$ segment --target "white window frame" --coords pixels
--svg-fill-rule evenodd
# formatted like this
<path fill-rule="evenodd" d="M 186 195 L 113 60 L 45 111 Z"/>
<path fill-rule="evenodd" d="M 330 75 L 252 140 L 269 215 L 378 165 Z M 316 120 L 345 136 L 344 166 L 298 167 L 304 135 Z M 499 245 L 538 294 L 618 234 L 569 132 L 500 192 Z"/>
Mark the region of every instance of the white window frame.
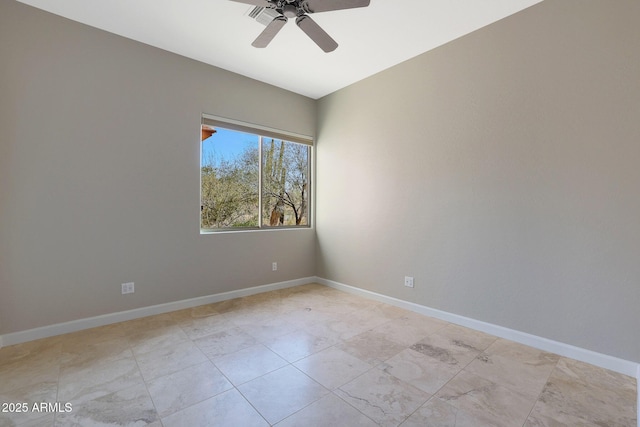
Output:
<path fill-rule="evenodd" d="M 259 159 L 258 186 L 258 227 L 230 227 L 215 229 L 203 229 L 201 219 L 202 211 L 199 216 L 200 234 L 234 233 L 241 232 L 249 232 L 265 230 L 278 230 L 309 229 L 313 228 L 314 209 L 314 185 L 313 180 L 315 168 L 314 163 L 315 156 L 314 150 L 313 137 L 297 133 L 227 118 L 210 114 L 202 113 L 201 118 L 201 125 L 216 127 L 253 134 L 259 137 L 258 146 Z M 263 166 L 263 138 L 270 138 L 309 146 L 308 157 L 308 168 L 307 225 L 292 225 L 272 226 L 264 225 L 262 220 L 263 196 L 262 170 Z M 199 167 L 202 168 L 202 141 L 200 141 Z M 202 206 L 202 178 L 200 178 L 200 201 Z"/>

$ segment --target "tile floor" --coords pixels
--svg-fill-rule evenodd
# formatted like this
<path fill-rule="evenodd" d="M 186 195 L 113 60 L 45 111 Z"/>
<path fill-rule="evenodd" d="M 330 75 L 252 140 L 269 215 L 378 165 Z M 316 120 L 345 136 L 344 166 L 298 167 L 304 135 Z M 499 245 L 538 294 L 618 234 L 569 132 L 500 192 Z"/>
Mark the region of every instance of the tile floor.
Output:
<path fill-rule="evenodd" d="M 224 426 L 243 427 L 275 425 L 279 427 L 372 426 L 526 426 L 636 426 L 636 380 L 623 375 L 319 285 L 311 284 L 130 321 L 0 349 L 0 403 L 28 403 L 29 413 L 0 413 L 0 426 L 134 426 L 175 427 Z M 72 411 L 33 412 L 32 405 L 39 402 L 72 404 Z"/>

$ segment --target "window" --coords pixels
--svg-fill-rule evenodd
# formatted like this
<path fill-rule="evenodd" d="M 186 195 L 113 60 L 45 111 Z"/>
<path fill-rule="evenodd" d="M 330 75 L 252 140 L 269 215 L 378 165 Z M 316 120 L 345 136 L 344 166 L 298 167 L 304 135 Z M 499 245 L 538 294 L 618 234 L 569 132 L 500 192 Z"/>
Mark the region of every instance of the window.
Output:
<path fill-rule="evenodd" d="M 309 227 L 311 144 L 310 138 L 224 119 L 203 116 L 201 127 L 201 232 L 292 227 Z"/>

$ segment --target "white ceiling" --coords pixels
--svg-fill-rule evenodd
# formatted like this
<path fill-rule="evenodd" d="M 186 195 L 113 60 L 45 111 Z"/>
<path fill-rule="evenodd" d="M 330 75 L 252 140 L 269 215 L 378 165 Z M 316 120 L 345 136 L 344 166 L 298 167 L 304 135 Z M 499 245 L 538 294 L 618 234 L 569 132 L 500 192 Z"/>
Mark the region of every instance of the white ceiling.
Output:
<path fill-rule="evenodd" d="M 266 49 L 252 48 L 251 43 L 265 26 L 246 16 L 253 6 L 225 0 L 18 0 L 25 3 L 61 16 L 172 52 L 243 75 L 316 99 L 515 13 L 543 0 L 372 0 L 370 7 L 313 14 L 313 18 L 339 43 L 338 49 L 331 53 L 323 53 L 291 20 Z"/>

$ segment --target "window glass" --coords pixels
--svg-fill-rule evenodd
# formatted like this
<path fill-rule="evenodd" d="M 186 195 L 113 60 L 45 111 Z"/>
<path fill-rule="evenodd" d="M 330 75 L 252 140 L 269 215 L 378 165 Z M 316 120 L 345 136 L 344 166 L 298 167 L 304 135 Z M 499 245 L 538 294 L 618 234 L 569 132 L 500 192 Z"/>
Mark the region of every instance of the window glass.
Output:
<path fill-rule="evenodd" d="M 202 141 L 201 182 L 201 229 L 216 229 L 252 227 L 258 227 L 258 217 L 257 212 L 259 193 L 258 181 L 259 165 L 258 148 L 259 136 L 220 128 L 216 128 L 209 137 Z"/>
<path fill-rule="evenodd" d="M 280 139 L 269 138 L 256 134 L 203 124 L 201 128 L 202 134 L 201 163 L 201 231 L 205 231 L 281 227 L 302 227 L 309 226 L 310 166 L 310 146 Z"/>
<path fill-rule="evenodd" d="M 270 138 L 262 138 L 262 225 L 267 226 L 280 226 L 287 225 L 292 226 L 308 225 L 308 200 L 309 146 Z"/>

